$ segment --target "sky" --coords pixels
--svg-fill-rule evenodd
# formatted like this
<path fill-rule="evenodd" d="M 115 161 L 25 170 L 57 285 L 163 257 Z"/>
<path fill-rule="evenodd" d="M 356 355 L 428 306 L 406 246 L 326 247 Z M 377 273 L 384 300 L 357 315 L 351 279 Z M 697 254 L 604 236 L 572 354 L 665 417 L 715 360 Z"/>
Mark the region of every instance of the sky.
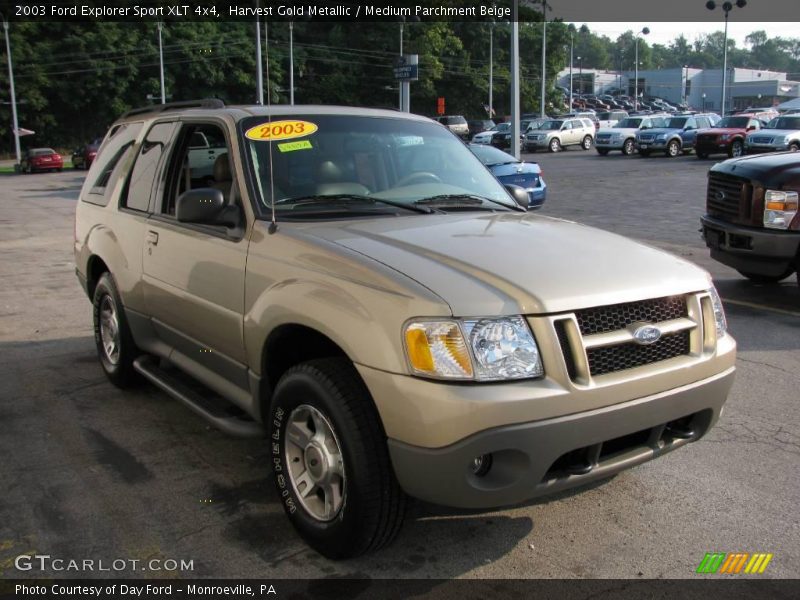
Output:
<path fill-rule="evenodd" d="M 649 44 L 658 44 L 667 45 L 682 32 L 690 43 L 702 34 L 707 34 L 723 30 L 723 24 L 711 22 L 660 22 L 646 23 L 594 22 L 586 24 L 594 34 L 609 36 L 613 41 L 619 35 L 628 30 L 637 31 L 646 26 L 650 28 L 651 32 L 646 38 Z M 753 31 L 764 30 L 770 38 L 777 37 L 800 38 L 800 23 L 794 22 L 750 22 L 740 23 L 730 22 L 728 29 L 729 38 L 736 39 L 736 46 L 740 48 L 745 47 L 744 38 Z M 577 28 L 585 23 L 575 23 Z"/>

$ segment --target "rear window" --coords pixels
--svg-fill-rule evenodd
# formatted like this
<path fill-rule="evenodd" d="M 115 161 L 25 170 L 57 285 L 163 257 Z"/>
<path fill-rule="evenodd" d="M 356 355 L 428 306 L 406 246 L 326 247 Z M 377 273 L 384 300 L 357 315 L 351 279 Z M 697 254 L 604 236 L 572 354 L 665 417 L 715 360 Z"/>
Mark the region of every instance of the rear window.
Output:
<path fill-rule="evenodd" d="M 30 156 L 42 156 L 51 155 L 55 154 L 55 151 L 51 149 L 47 148 L 42 148 L 44 149 L 34 149 L 30 151 Z"/>
<path fill-rule="evenodd" d="M 467 123 L 466 119 L 462 116 L 453 116 L 449 117 L 445 117 L 445 121 L 447 125 L 458 125 Z"/>

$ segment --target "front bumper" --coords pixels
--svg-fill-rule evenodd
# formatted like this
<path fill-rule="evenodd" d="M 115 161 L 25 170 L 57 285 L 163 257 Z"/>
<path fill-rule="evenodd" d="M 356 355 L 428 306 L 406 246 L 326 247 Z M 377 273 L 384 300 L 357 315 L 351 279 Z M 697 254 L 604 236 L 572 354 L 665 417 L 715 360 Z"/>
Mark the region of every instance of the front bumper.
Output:
<path fill-rule="evenodd" d="M 547 138 L 534 140 L 526 138 L 524 141 L 524 146 L 532 148 L 540 148 L 545 149 L 549 147 L 550 142 L 552 138 Z"/>
<path fill-rule="evenodd" d="M 388 444 L 395 473 L 402 487 L 408 494 L 433 503 L 464 508 L 489 508 L 510 505 L 601 479 L 654 458 L 700 438 L 711 428 L 718 418 L 733 382 L 735 367 L 730 367 L 721 373 L 697 382 L 646 397 L 589 411 L 533 422 L 499 427 L 480 432 L 444 448 L 422 448 L 391 439 Z M 475 475 L 470 468 L 474 457 L 492 455 L 491 467 L 484 476 Z"/>
<path fill-rule="evenodd" d="M 727 153 L 730 151 L 731 141 L 724 141 L 726 142 L 704 143 L 696 143 L 695 149 L 698 154 L 710 154 Z"/>
<path fill-rule="evenodd" d="M 595 147 L 600 149 L 615 150 L 622 150 L 624 145 L 624 139 L 612 139 L 608 141 L 602 141 L 595 139 Z"/>
<path fill-rule="evenodd" d="M 744 149 L 747 154 L 751 154 L 771 152 L 778 152 L 787 151 L 790 147 L 786 144 L 759 144 L 745 143 Z"/>
<path fill-rule="evenodd" d="M 792 267 L 796 257 L 800 255 L 800 232 L 776 230 L 735 225 L 706 215 L 701 218 L 703 237 L 711 252 L 711 258 L 740 271 L 778 277 Z"/>

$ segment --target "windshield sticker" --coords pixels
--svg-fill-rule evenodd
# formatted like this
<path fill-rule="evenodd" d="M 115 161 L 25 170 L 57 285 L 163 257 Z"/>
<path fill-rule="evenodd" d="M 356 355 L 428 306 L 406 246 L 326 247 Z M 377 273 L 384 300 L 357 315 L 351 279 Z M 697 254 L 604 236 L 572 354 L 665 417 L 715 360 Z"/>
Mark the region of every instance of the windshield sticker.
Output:
<path fill-rule="evenodd" d="M 299 141 L 282 143 L 278 144 L 278 148 L 280 152 L 284 153 L 294 151 L 306 149 L 312 149 L 312 143 L 308 140 L 303 140 Z"/>
<path fill-rule="evenodd" d="M 248 129 L 244 135 L 249 139 L 257 141 L 275 141 L 291 139 L 306 136 L 315 133 L 318 129 L 317 125 L 308 121 L 290 120 L 283 120 L 264 123 Z"/>

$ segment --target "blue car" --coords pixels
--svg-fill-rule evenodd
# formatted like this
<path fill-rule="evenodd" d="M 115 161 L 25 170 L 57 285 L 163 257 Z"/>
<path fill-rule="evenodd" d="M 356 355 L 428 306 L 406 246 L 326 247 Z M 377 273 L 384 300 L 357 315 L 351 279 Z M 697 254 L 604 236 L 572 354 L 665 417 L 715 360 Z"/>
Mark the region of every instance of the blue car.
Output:
<path fill-rule="evenodd" d="M 511 155 L 491 146 L 469 143 L 468 147 L 502 184 L 511 184 L 523 187 L 529 194 L 529 210 L 539 209 L 545 202 L 547 186 L 542 176 L 542 171 L 537 163 L 519 161 Z"/>
<path fill-rule="evenodd" d="M 663 153 L 672 159 L 682 153 L 689 154 L 694 147 L 697 131 L 713 126 L 717 120 L 713 114 L 699 114 L 695 115 L 675 116 L 668 118 L 664 128 L 656 128 L 639 131 L 636 136 L 636 147 L 641 157 L 648 157 L 652 152 Z"/>

